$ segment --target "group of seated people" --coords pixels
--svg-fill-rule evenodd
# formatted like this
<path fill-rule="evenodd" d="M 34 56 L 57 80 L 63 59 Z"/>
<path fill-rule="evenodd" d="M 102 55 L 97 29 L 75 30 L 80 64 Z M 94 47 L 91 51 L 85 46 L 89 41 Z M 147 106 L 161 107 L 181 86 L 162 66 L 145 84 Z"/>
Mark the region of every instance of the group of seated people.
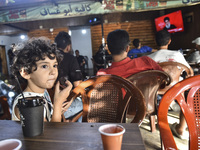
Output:
<path fill-rule="evenodd" d="M 16 49 L 18 52 L 13 59 L 12 72 L 21 82 L 26 84 L 23 94 L 19 94 L 15 99 L 13 104 L 12 119 L 15 120 L 19 120 L 19 111 L 17 107 L 18 98 L 19 99 L 23 97 L 41 96 L 45 98 L 45 115 L 44 119 L 47 121 L 57 122 L 61 122 L 61 114 L 63 113 L 66 119 L 72 117 L 83 109 L 82 100 L 78 98 L 71 102 L 66 102 L 66 99 L 69 95 L 71 90 L 82 82 L 82 76 L 80 68 L 76 58 L 69 53 L 71 50 L 71 39 L 69 34 L 65 32 L 61 32 L 56 36 L 55 41 L 56 45 L 51 43 L 50 39 L 44 38 L 32 38 L 22 47 Z M 107 42 L 108 48 L 111 54 L 112 62 L 111 66 L 107 68 L 100 68 L 96 75 L 112 74 L 126 78 L 136 73 L 147 70 L 158 70 L 163 71 L 163 69 L 157 64 L 161 62 L 172 61 L 181 63 L 189 67 L 193 76 L 193 70 L 180 52 L 176 51 L 168 50 L 168 47 L 171 41 L 170 33 L 165 30 L 160 31 L 156 33 L 156 42 L 159 48 L 159 50 L 147 56 L 144 56 L 132 59 L 128 57 L 130 40 L 128 32 L 124 30 L 118 29 L 109 33 L 107 37 Z M 175 135 L 181 138 L 185 138 L 185 132 L 186 124 L 183 116 L 183 124 L 175 124 L 171 127 L 175 128 L 172 130 Z M 47 90 L 53 88 L 55 89 L 53 104 Z M 65 85 L 59 85 L 62 83 L 56 81 L 61 78 L 65 78 Z M 66 110 L 63 110 L 63 103 L 67 104 Z M 75 52 L 79 55 L 79 51 Z M 81 122 L 81 117 L 78 121 Z M 59 87 L 62 86 L 62 89 Z M 147 51 L 151 51 L 152 49 Z"/>

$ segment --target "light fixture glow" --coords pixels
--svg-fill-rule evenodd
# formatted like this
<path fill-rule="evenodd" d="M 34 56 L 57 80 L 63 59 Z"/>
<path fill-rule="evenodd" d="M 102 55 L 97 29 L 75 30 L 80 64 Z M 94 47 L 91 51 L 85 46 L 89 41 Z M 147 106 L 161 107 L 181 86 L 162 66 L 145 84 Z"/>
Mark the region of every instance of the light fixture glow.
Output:
<path fill-rule="evenodd" d="M 71 30 L 69 30 L 68 33 L 71 37 Z"/>
<path fill-rule="evenodd" d="M 25 35 L 21 35 L 20 37 L 22 40 L 25 39 Z"/>
<path fill-rule="evenodd" d="M 82 31 L 82 34 L 86 34 L 86 30 L 84 28 Z"/>

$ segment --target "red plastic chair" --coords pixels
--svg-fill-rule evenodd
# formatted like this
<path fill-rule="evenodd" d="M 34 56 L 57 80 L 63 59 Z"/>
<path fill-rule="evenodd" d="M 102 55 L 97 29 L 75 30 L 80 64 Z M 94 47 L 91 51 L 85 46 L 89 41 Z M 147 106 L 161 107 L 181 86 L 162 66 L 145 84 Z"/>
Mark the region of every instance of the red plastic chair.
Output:
<path fill-rule="evenodd" d="M 189 134 L 189 149 L 192 150 L 197 150 L 200 145 L 200 141 L 198 141 L 198 138 L 200 138 L 200 127 L 199 129 L 200 123 L 200 75 L 196 76 L 194 76 L 186 79 L 176 84 L 165 93 L 163 97 L 159 106 L 158 113 L 158 123 L 162 140 L 165 149 L 178 149 L 175 142 L 167 120 L 168 109 L 170 105 L 170 103 L 174 100 L 176 100 L 180 106 L 181 109 L 185 117 L 188 126 Z M 188 93 L 186 99 L 187 99 L 187 103 L 186 103 L 185 99 L 183 92 L 187 91 Z"/>

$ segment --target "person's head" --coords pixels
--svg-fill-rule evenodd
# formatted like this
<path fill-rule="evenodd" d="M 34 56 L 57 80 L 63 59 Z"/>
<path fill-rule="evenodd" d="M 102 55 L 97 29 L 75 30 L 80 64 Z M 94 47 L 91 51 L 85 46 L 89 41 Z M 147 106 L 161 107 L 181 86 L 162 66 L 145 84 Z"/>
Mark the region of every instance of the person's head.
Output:
<path fill-rule="evenodd" d="M 141 43 L 140 43 L 139 39 L 134 39 L 132 43 L 133 43 L 133 45 L 137 48 L 139 48 Z"/>
<path fill-rule="evenodd" d="M 129 42 L 130 44 L 129 36 L 128 32 L 124 30 L 118 29 L 116 30 L 115 30 L 109 33 L 107 37 L 107 42 L 108 48 L 112 55 L 118 55 L 123 53 L 124 52 L 128 52 L 129 48 Z"/>
<path fill-rule="evenodd" d="M 76 50 L 75 53 L 78 58 L 79 55 L 79 50 Z"/>
<path fill-rule="evenodd" d="M 15 43 L 12 43 L 11 46 L 11 48 L 14 48 L 15 47 Z"/>
<path fill-rule="evenodd" d="M 166 30 L 160 30 L 162 31 L 158 31 L 156 34 L 156 42 L 159 47 L 169 45 L 171 41 L 171 37 L 169 32 Z"/>
<path fill-rule="evenodd" d="M 170 26 L 170 21 L 169 17 L 165 17 L 164 20 L 166 27 L 169 28 Z"/>
<path fill-rule="evenodd" d="M 62 32 L 59 32 L 57 36 L 55 38 L 55 43 L 57 44 L 57 48 L 61 50 L 62 50 L 67 53 L 68 52 L 70 52 L 71 48 L 71 39 L 70 35 L 66 32 L 64 31 L 60 31 Z"/>
<path fill-rule="evenodd" d="M 46 38 L 42 37 L 38 38 L 33 38 L 28 41 L 22 46 L 22 44 L 19 48 L 17 47 L 16 46 L 17 52 L 14 58 L 12 66 L 12 74 L 18 77 L 18 78 L 22 84 L 27 83 L 30 87 L 30 85 L 36 89 L 41 89 L 52 88 L 56 79 L 57 79 L 58 73 L 58 66 L 63 57 L 57 49 L 56 44 L 52 44 L 50 40 Z"/>
<path fill-rule="evenodd" d="M 106 42 L 105 44 L 101 44 L 99 47 L 99 51 L 102 51 L 104 47 L 104 50 L 108 50 L 108 46 Z"/>
<path fill-rule="evenodd" d="M 200 52 L 200 37 L 196 38 L 196 39 L 191 42 L 194 43 L 195 43 L 197 50 L 199 50 Z"/>

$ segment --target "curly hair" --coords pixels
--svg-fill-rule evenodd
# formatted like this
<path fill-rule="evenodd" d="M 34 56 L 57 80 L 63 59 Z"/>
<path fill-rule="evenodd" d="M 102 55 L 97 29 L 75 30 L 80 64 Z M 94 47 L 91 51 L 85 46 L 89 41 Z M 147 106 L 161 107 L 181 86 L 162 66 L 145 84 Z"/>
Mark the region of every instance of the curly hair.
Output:
<path fill-rule="evenodd" d="M 56 47 L 56 44 L 52 44 L 51 40 L 45 37 L 42 37 L 38 38 L 32 38 L 24 44 L 22 45 L 18 45 L 16 48 L 16 55 L 14 56 L 13 63 L 11 67 L 12 74 L 15 76 L 17 76 L 20 81 L 23 82 L 27 83 L 27 81 L 23 78 L 21 77 L 20 72 L 23 67 L 25 71 L 25 72 L 29 74 L 37 70 L 37 67 L 36 62 L 40 60 L 44 60 L 46 56 L 51 60 L 55 58 L 57 59 L 58 65 L 59 65 L 63 58 L 63 56 Z M 53 53 L 53 57 L 52 55 Z"/>

